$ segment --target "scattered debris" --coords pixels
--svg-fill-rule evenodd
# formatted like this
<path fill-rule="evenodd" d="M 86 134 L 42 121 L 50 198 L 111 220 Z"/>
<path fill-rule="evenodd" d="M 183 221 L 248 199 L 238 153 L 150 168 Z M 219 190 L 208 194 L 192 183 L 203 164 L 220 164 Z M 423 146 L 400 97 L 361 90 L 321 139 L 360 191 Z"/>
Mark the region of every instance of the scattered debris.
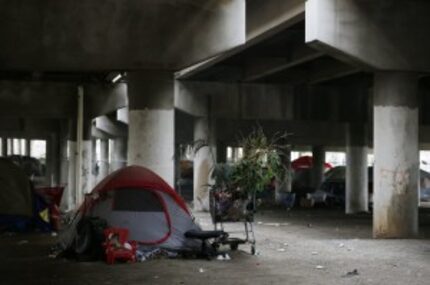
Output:
<path fill-rule="evenodd" d="M 344 243 L 340 243 L 339 246 L 341 248 L 343 248 L 345 246 Z"/>
<path fill-rule="evenodd" d="M 271 226 L 279 227 L 280 225 L 280 223 L 264 223 L 264 225 Z"/>
<path fill-rule="evenodd" d="M 20 241 L 16 244 L 21 245 L 26 244 L 30 242 L 27 240 L 22 240 Z"/>
<path fill-rule="evenodd" d="M 359 273 L 357 269 L 353 269 L 355 270 L 348 272 L 344 275 L 342 276 L 345 277 L 351 277 L 359 275 Z"/>
<path fill-rule="evenodd" d="M 199 268 L 199 272 L 202 273 L 206 272 L 205 271 L 203 268 Z"/>
<path fill-rule="evenodd" d="M 283 243 L 284 246 L 288 246 L 288 243 Z"/>
<path fill-rule="evenodd" d="M 263 224 L 263 222 L 259 221 L 256 223 L 259 225 Z"/>
<path fill-rule="evenodd" d="M 226 261 L 231 260 L 230 256 L 227 254 L 222 254 L 218 255 L 216 259 L 222 261 Z"/>
<path fill-rule="evenodd" d="M 284 252 L 287 250 L 284 248 L 280 248 L 276 250 L 279 252 Z"/>
<path fill-rule="evenodd" d="M 320 270 L 325 269 L 325 267 L 321 265 L 318 265 L 317 264 L 316 269 Z"/>
<path fill-rule="evenodd" d="M 167 249 L 155 248 L 153 249 L 138 249 L 136 252 L 136 257 L 139 262 L 142 262 L 153 259 L 165 257 L 170 258 L 174 258 L 178 256 L 179 255 L 175 252 L 166 250 Z"/>
<path fill-rule="evenodd" d="M 56 237 L 58 235 L 57 232 L 51 232 L 51 235 L 52 237 Z"/>
<path fill-rule="evenodd" d="M 318 252 L 314 251 L 313 250 L 312 255 L 318 255 Z"/>

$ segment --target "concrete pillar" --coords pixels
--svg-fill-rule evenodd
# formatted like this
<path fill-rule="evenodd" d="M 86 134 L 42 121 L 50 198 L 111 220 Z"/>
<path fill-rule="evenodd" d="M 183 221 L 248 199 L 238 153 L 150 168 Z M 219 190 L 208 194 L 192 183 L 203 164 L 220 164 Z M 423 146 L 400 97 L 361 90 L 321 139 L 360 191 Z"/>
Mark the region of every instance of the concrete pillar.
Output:
<path fill-rule="evenodd" d="M 8 156 L 7 155 L 8 147 L 7 139 L 6 137 L 2 137 L 1 139 L 2 147 L 2 151 L 1 155 L 4 157 Z"/>
<path fill-rule="evenodd" d="M 217 163 L 226 163 L 227 157 L 227 147 L 225 143 L 221 142 L 218 141 L 217 144 L 216 148 L 217 150 Z"/>
<path fill-rule="evenodd" d="M 75 140 L 69 140 L 68 143 L 68 154 L 67 152 L 68 160 L 68 166 L 67 185 L 65 189 L 66 200 L 67 209 L 70 210 L 74 208 L 77 204 L 76 197 L 77 197 L 76 190 L 77 192 L 76 181 L 76 159 L 78 154 L 77 149 L 76 137 Z"/>
<path fill-rule="evenodd" d="M 109 171 L 109 158 L 108 160 L 109 154 L 109 144 L 107 139 L 101 139 L 100 142 L 100 152 L 99 171 L 97 181 L 98 182 L 105 178 L 108 175 Z"/>
<path fill-rule="evenodd" d="M 31 154 L 31 139 L 27 138 L 25 140 L 25 155 L 30 156 Z"/>
<path fill-rule="evenodd" d="M 129 116 L 128 153 L 127 158 L 129 165 L 141 165 L 147 167 L 162 177 L 170 186 L 174 187 L 174 140 L 175 136 L 174 129 L 174 86 L 173 75 L 169 72 L 151 70 L 151 71 L 134 72 L 128 73 Z"/>
<path fill-rule="evenodd" d="M 323 146 L 313 146 L 312 149 L 313 162 L 312 175 L 312 185 L 315 189 L 320 186 L 323 180 L 324 177 L 325 149 Z"/>
<path fill-rule="evenodd" d="M 56 136 L 52 134 L 47 137 L 46 142 L 46 185 L 52 186 L 56 184 L 55 179 L 56 179 L 55 175 L 56 169 L 56 157 L 55 152 Z"/>
<path fill-rule="evenodd" d="M 111 166 L 112 172 L 122 168 L 126 166 L 127 164 L 127 138 L 123 137 L 119 137 L 114 139 L 113 144 L 113 148 L 111 152 L 111 161 L 112 165 Z"/>
<path fill-rule="evenodd" d="M 366 138 L 367 138 L 366 126 L 362 124 L 354 124 L 350 123 L 348 127 L 347 135 L 346 158 L 346 185 L 345 208 L 347 214 L 351 214 L 368 211 L 368 174 L 367 157 L 368 151 Z"/>
<path fill-rule="evenodd" d="M 210 173 L 213 166 L 213 159 L 211 155 L 211 150 L 209 144 L 210 137 L 209 134 L 209 121 L 207 117 L 197 117 L 194 122 L 194 141 L 197 148 L 195 150 L 193 166 L 194 172 L 193 176 L 194 198 L 194 210 L 201 211 L 209 211 L 209 195 L 208 186 L 210 178 Z"/>
<path fill-rule="evenodd" d="M 291 162 L 291 149 L 289 148 L 285 150 L 284 151 L 283 159 L 283 163 L 286 169 L 286 172 L 284 181 L 279 181 L 276 183 L 275 192 L 275 202 L 278 204 L 282 203 L 283 195 L 284 193 L 288 193 L 292 191 L 292 183 Z"/>
<path fill-rule="evenodd" d="M 12 155 L 13 153 L 13 140 L 12 138 L 8 138 L 6 139 L 7 143 L 7 155 Z"/>
<path fill-rule="evenodd" d="M 67 181 L 65 189 L 65 193 L 63 195 L 63 200 L 64 208 L 68 211 L 74 209 L 77 204 L 76 198 L 77 196 L 77 189 L 76 184 L 77 180 L 76 176 L 77 174 L 76 170 L 77 158 L 78 154 L 77 145 L 77 132 L 76 128 L 77 128 L 76 120 L 69 120 L 66 127 L 67 129 L 67 134 L 65 137 L 67 138 L 66 145 L 62 147 L 62 151 L 64 155 L 62 163 L 62 167 L 63 171 L 67 171 L 67 174 L 64 179 Z"/>
<path fill-rule="evenodd" d="M 94 160 L 93 157 L 93 141 L 91 135 L 91 120 L 86 121 L 84 123 L 84 133 L 82 142 L 81 165 L 81 169 L 80 174 L 81 176 L 80 181 L 81 197 L 83 198 L 85 194 L 90 193 L 93 187 L 94 178 L 93 169 L 93 164 Z"/>
<path fill-rule="evenodd" d="M 374 106 L 374 154 L 375 158 L 374 175 L 374 200 L 373 235 L 377 238 L 404 238 L 413 237 L 418 234 L 418 190 L 419 172 L 418 115 L 417 76 L 411 73 L 391 72 L 380 72 L 375 75 Z"/>
<path fill-rule="evenodd" d="M 68 181 L 69 167 L 69 162 L 68 157 L 69 159 L 68 148 L 68 140 L 66 136 L 64 136 L 60 138 L 59 152 L 60 166 L 59 174 L 60 173 L 58 185 L 65 186 L 65 192 L 63 193 L 63 197 L 61 203 L 61 209 L 66 211 L 72 208 L 72 205 L 71 200 L 69 197 L 69 191 L 68 187 L 69 179 Z"/>

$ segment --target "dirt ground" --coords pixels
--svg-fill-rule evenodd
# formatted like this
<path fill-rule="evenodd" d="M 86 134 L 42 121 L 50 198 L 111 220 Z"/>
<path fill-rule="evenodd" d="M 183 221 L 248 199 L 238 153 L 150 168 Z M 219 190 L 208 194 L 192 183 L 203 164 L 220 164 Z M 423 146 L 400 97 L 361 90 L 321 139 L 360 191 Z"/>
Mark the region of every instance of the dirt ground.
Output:
<path fill-rule="evenodd" d="M 55 238 L 48 234 L 10 234 L 4 233 L 0 235 L 0 285 L 17 284 L 58 284 L 62 285 L 77 284 L 206 284 L 398 284 L 430 284 L 430 211 L 422 211 L 420 216 L 421 226 L 421 239 L 409 240 L 371 240 L 371 215 L 345 216 L 340 210 L 313 209 L 288 211 L 278 209 L 262 211 L 257 215 L 255 229 L 257 240 L 257 256 L 249 255 L 250 249 L 247 245 L 240 246 L 239 251 L 230 254 L 231 260 L 221 261 L 162 259 L 132 264 L 117 264 L 110 266 L 102 262 L 79 262 L 62 259 L 49 259 L 48 254 L 49 247 L 55 242 Z M 197 213 L 196 218 L 204 228 L 212 228 L 208 214 Z M 226 229 L 231 230 L 241 229 L 241 225 L 232 224 Z"/>

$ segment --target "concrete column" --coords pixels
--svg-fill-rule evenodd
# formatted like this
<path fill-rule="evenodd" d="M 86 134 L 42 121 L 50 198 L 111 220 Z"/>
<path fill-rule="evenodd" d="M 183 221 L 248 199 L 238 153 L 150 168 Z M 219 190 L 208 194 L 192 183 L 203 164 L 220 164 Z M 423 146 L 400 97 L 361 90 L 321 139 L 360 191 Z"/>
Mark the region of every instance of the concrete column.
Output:
<path fill-rule="evenodd" d="M 312 185 L 315 189 L 320 186 L 323 180 L 324 176 L 325 151 L 325 148 L 322 146 L 313 146 L 312 149 L 313 162 L 312 175 Z"/>
<path fill-rule="evenodd" d="M 174 129 L 174 86 L 173 75 L 169 72 L 150 70 L 152 71 L 132 72 L 128 74 L 129 116 L 128 153 L 127 157 L 129 165 L 141 165 L 147 167 L 162 177 L 170 186 L 174 187 L 174 140 L 175 136 Z"/>
<path fill-rule="evenodd" d="M 291 192 L 292 188 L 292 184 L 291 165 L 291 151 L 289 148 L 284 151 L 283 159 L 283 163 L 286 169 L 286 172 L 284 181 L 279 181 L 276 183 L 275 194 L 275 202 L 278 204 L 282 203 L 283 193 L 287 193 Z"/>
<path fill-rule="evenodd" d="M 76 176 L 77 174 L 76 170 L 77 158 L 78 154 L 77 145 L 77 127 L 76 120 L 68 120 L 65 127 L 66 131 L 65 137 L 66 141 L 64 146 L 61 149 L 62 153 L 62 171 L 67 171 L 67 175 L 63 176 L 62 180 L 67 182 L 66 183 L 65 191 L 63 195 L 63 207 L 66 211 L 73 210 L 77 204 L 77 199 L 76 201 L 77 193 L 77 189 L 76 184 L 77 180 Z"/>
<path fill-rule="evenodd" d="M 97 183 L 103 179 L 108 175 L 109 171 L 109 162 L 108 158 L 109 154 L 109 144 L 107 139 L 101 139 L 100 142 L 100 156 L 99 167 L 99 171 L 97 179 Z"/>
<path fill-rule="evenodd" d="M 208 187 L 210 176 L 210 172 L 213 166 L 213 161 L 209 144 L 210 137 L 209 134 L 209 121 L 207 117 L 197 117 L 194 122 L 194 141 L 198 149 L 195 150 L 193 166 L 194 172 L 193 176 L 194 198 L 194 210 L 201 211 L 209 211 L 209 194 Z"/>
<path fill-rule="evenodd" d="M 413 237 L 418 234 L 418 192 L 419 170 L 418 115 L 417 76 L 411 73 L 391 72 L 380 72 L 375 75 L 374 106 L 374 153 L 375 157 L 374 178 L 374 200 L 373 235 L 377 238 L 404 238 Z"/>
<path fill-rule="evenodd" d="M 94 163 L 93 154 L 93 141 L 91 135 L 91 120 L 89 120 L 84 122 L 84 132 L 82 144 L 81 162 L 81 170 L 80 187 L 82 196 L 83 198 L 85 194 L 90 193 L 93 187 L 94 178 L 93 169 L 93 161 Z"/>
<path fill-rule="evenodd" d="M 127 164 L 127 138 L 123 137 L 119 137 L 114 139 L 113 144 L 113 148 L 111 154 L 111 161 L 112 165 L 111 166 L 112 172 L 122 168 L 126 166 Z"/>
<path fill-rule="evenodd" d="M 27 138 L 25 140 L 25 146 L 26 144 L 25 151 L 25 155 L 30 156 L 31 154 L 31 139 Z"/>
<path fill-rule="evenodd" d="M 4 157 L 8 156 L 7 155 L 7 151 L 8 147 L 7 139 L 6 137 L 2 137 L 1 139 L 2 147 L 2 151 L 1 155 Z"/>
<path fill-rule="evenodd" d="M 66 193 L 63 195 L 66 195 L 66 201 L 67 209 L 70 210 L 74 208 L 77 204 L 76 197 L 77 197 L 76 190 L 77 192 L 76 181 L 76 159 L 78 154 L 77 152 L 77 148 L 76 137 L 75 140 L 69 140 L 68 143 L 68 154 L 67 152 L 68 160 L 68 166 L 67 185 L 65 189 Z"/>
<path fill-rule="evenodd" d="M 348 127 L 347 136 L 346 159 L 346 186 L 345 209 L 347 214 L 351 214 L 368 211 L 368 177 L 367 156 L 368 152 L 367 145 L 367 134 L 365 125 L 359 124 L 350 124 Z"/>
<path fill-rule="evenodd" d="M 71 201 L 69 198 L 68 190 L 68 186 L 67 188 L 69 182 L 68 178 L 69 170 L 69 162 L 68 157 L 69 159 L 68 148 L 68 142 L 67 137 L 62 137 L 60 140 L 59 152 L 60 164 L 60 170 L 59 185 L 64 186 L 65 186 L 65 192 L 63 193 L 63 197 L 61 203 L 61 208 L 62 210 L 66 210 L 71 209 L 72 206 Z"/>
<path fill-rule="evenodd" d="M 55 135 L 51 135 L 47 137 L 46 142 L 46 180 L 45 184 L 51 186 L 55 185 L 55 146 L 56 140 Z"/>
<path fill-rule="evenodd" d="M 218 141 L 217 144 L 216 148 L 217 150 L 217 163 L 226 163 L 227 157 L 227 147 L 225 143 L 221 142 Z"/>

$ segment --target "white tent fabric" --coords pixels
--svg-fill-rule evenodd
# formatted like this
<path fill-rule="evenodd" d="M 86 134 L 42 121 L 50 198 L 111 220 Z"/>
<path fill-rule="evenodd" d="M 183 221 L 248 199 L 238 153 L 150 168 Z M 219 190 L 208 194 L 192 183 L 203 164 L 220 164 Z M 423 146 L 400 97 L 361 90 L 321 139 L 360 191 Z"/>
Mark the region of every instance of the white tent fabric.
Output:
<path fill-rule="evenodd" d="M 199 247 L 199 243 L 193 240 L 185 239 L 184 232 L 194 229 L 198 229 L 191 216 L 183 209 L 167 194 L 161 191 L 145 189 L 133 189 L 132 195 L 129 189 L 116 189 L 109 192 L 126 193 L 128 205 L 118 206 L 118 201 L 122 195 L 111 193 L 104 198 L 97 201 L 90 212 L 90 216 L 104 219 L 110 227 L 121 227 L 129 229 L 129 239 L 137 241 L 144 245 L 155 245 L 163 248 L 176 250 Z M 136 201 L 140 201 L 141 205 L 136 205 Z"/>

